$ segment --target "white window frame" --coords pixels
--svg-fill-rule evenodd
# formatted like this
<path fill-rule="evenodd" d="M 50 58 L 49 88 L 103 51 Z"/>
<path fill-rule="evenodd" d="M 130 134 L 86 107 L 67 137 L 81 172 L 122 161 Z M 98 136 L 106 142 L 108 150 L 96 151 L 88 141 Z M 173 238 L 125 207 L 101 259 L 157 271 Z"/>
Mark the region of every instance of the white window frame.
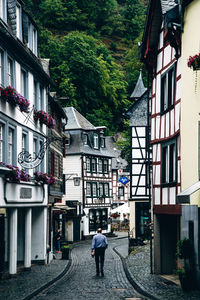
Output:
<path fill-rule="evenodd" d="M 92 194 L 92 190 L 91 183 L 88 183 L 87 181 L 86 186 L 86 196 L 91 196 Z"/>
<path fill-rule="evenodd" d="M 15 79 L 14 75 L 15 77 L 14 72 L 14 60 L 9 57 L 7 59 L 7 79 L 8 85 L 12 86 L 13 88 L 14 86 Z"/>
<path fill-rule="evenodd" d="M 0 18 L 5 22 L 7 22 L 7 0 L 0 0 Z"/>
<path fill-rule="evenodd" d="M 4 52 L 1 48 L 0 50 L 0 86 L 3 87 L 4 87 Z"/>
<path fill-rule="evenodd" d="M 21 41 L 22 37 L 22 12 L 21 7 L 19 3 L 17 3 L 16 6 L 16 33 L 17 39 L 18 37 Z"/>
<path fill-rule="evenodd" d="M 21 69 L 21 93 L 24 97 L 28 97 L 28 73 L 23 69 Z"/>
<path fill-rule="evenodd" d="M 103 173 L 103 161 L 104 160 L 100 159 L 98 161 L 98 171 L 99 173 Z"/>
<path fill-rule="evenodd" d="M 4 147 L 5 139 L 5 125 L 2 123 L 0 123 L 0 162 L 3 162 L 4 160 L 4 149 L 5 145 Z"/>
<path fill-rule="evenodd" d="M 91 163 L 90 158 L 86 158 L 86 171 L 89 172 L 91 171 Z"/>
<path fill-rule="evenodd" d="M 8 129 L 8 164 L 13 165 L 14 163 L 14 128 L 9 126 Z"/>
<path fill-rule="evenodd" d="M 98 142 L 99 144 L 99 138 L 97 133 L 94 133 L 93 140 L 94 138 L 94 149 L 98 149 L 99 147 Z"/>

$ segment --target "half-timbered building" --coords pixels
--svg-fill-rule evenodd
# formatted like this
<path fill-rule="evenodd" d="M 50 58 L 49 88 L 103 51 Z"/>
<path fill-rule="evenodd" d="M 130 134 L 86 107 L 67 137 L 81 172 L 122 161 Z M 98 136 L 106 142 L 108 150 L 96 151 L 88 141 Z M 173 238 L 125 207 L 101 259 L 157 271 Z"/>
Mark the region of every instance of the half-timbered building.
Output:
<path fill-rule="evenodd" d="M 75 239 L 74 233 L 77 232 L 77 238 L 85 237 L 94 234 L 99 226 L 102 228 L 104 233 L 110 232 L 110 225 L 108 221 L 110 215 L 110 211 L 112 196 L 111 156 L 107 149 L 105 138 L 103 134 L 105 127 L 95 127 L 74 108 L 72 106 L 65 109 L 68 122 L 64 129 L 69 135 L 69 139 L 68 144 L 65 144 L 66 151 L 64 161 L 64 173 L 66 177 L 66 191 L 65 204 L 70 205 L 73 201 L 77 206 L 77 211 L 80 210 L 82 217 L 81 222 L 78 224 L 69 220 L 66 226 L 67 238 L 69 241 L 69 236 Z M 80 185 L 78 186 L 74 185 L 74 180 L 77 176 L 80 181 Z"/>
<path fill-rule="evenodd" d="M 176 205 L 176 195 L 180 192 L 181 186 L 181 176 L 180 163 L 181 159 L 180 152 L 180 132 L 181 76 L 180 53 L 180 22 L 178 14 L 175 13 L 179 8 L 177 1 L 157 0 L 150 0 L 149 5 L 147 19 L 141 49 L 140 47 L 142 61 L 146 64 L 149 76 L 152 80 L 151 85 L 151 135 L 152 157 L 152 191 L 154 222 L 154 235 L 155 239 L 154 250 L 154 269 L 155 273 L 172 273 L 176 266 L 176 245 L 179 235 L 181 209 L 180 205 Z"/>
<path fill-rule="evenodd" d="M 133 103 L 129 110 L 128 110 L 126 114 L 130 119 L 131 137 L 131 169 L 130 192 L 130 235 L 134 238 L 141 238 L 143 237 L 148 238 L 147 233 L 147 228 L 149 221 L 149 212 L 151 205 L 150 206 L 149 189 L 150 187 L 149 182 L 148 159 L 149 155 L 150 155 L 148 147 L 149 137 L 149 132 L 147 118 L 147 110 L 148 112 L 147 101 L 148 97 L 147 90 L 144 86 L 141 73 L 140 74 L 137 83 L 131 96 Z"/>
<path fill-rule="evenodd" d="M 32 262 L 47 263 L 47 217 L 48 189 L 47 184 L 42 184 L 39 176 L 35 174 L 36 171 L 46 173 L 47 167 L 45 151 L 39 151 L 46 140 L 48 130 L 47 125 L 54 125 L 53 120 L 48 124 L 39 119 L 39 115 L 46 114 L 48 92 L 50 84 L 50 78 L 44 69 L 41 61 L 39 58 L 37 40 L 38 28 L 30 16 L 24 11 L 22 1 L 2 0 L 0 6 L 0 85 L 1 89 L 0 106 L 0 215 L 0 273 L 7 271 L 11 274 L 16 274 L 19 262 L 26 268 L 30 268 Z"/>
<path fill-rule="evenodd" d="M 106 146 L 112 156 L 112 196 L 113 194 L 112 208 L 118 207 L 118 206 L 128 202 L 130 195 L 130 173 L 128 169 L 128 165 L 127 161 L 120 156 L 121 152 L 117 147 L 116 144 L 117 140 L 123 137 L 118 137 L 118 135 L 114 136 L 107 136 L 106 139 Z"/>

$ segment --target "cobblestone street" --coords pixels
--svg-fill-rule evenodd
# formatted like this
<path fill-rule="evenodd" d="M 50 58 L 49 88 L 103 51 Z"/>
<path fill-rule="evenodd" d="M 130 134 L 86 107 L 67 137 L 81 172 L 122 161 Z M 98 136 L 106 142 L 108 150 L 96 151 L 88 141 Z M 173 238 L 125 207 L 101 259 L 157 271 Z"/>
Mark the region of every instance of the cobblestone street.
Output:
<path fill-rule="evenodd" d="M 144 299 L 136 292 L 128 281 L 123 270 L 122 264 L 118 255 L 114 252 L 112 248 L 123 243 L 127 243 L 127 239 L 120 240 L 110 240 L 108 249 L 106 251 L 105 265 L 104 269 L 105 277 L 95 277 L 95 260 L 90 257 L 90 247 L 91 241 L 86 242 L 76 246 L 72 252 L 72 265 L 68 273 L 64 277 L 42 293 L 33 299 L 75 299 L 73 300 L 82 299 L 103 299 L 105 300 L 114 299 L 139 298 Z"/>

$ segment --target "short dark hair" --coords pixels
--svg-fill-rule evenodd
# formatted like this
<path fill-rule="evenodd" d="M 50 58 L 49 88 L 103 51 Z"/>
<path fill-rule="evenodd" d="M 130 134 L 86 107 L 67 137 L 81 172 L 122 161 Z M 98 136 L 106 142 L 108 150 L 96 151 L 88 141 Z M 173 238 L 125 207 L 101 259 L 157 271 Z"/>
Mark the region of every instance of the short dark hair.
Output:
<path fill-rule="evenodd" d="M 100 229 L 99 227 L 97 230 L 97 233 L 101 233 L 102 231 L 101 227 Z"/>

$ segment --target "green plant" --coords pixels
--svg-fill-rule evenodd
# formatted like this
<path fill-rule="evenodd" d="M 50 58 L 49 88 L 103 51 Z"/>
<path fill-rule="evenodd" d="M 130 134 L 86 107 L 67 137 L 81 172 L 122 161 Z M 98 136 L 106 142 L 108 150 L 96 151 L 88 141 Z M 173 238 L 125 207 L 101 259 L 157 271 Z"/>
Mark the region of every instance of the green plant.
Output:
<path fill-rule="evenodd" d="M 62 244 L 61 249 L 72 249 L 72 246 L 70 245 L 63 245 Z"/>
<path fill-rule="evenodd" d="M 176 252 L 176 256 L 181 259 L 188 259 L 193 257 L 193 244 L 191 240 L 186 238 L 182 240 L 179 240 L 177 243 Z"/>

